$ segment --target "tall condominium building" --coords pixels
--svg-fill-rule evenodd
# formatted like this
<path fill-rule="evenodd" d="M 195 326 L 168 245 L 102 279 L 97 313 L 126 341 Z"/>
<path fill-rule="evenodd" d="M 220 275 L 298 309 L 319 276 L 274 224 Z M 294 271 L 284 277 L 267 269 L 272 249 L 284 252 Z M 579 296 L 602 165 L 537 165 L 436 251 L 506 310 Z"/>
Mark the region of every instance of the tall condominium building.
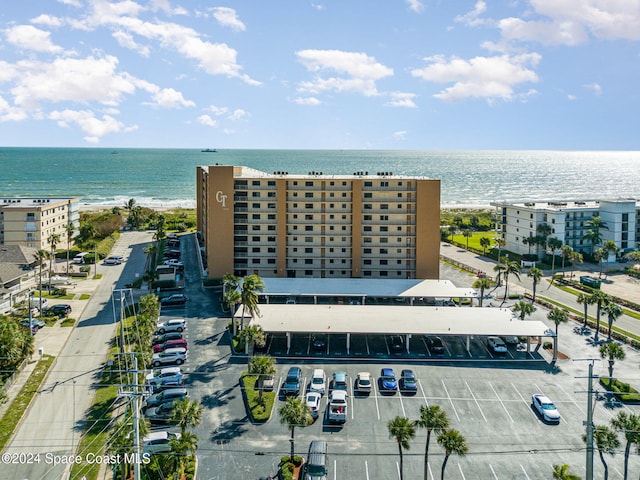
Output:
<path fill-rule="evenodd" d="M 58 234 L 60 238 L 59 246 L 66 246 L 67 242 L 66 227 L 70 224 L 74 225 L 74 236 L 77 232 L 79 227 L 79 198 L 23 197 L 4 198 L 0 197 L 0 245 L 20 245 L 47 250 L 51 249 L 47 239 L 52 234 Z"/>
<path fill-rule="evenodd" d="M 313 278 L 414 278 L 437 279 L 439 275 L 439 255 L 440 181 L 426 178 L 394 175 L 390 172 L 356 172 L 352 175 L 329 175 L 313 171 L 306 175 L 295 175 L 280 171 L 270 174 L 245 167 L 217 165 L 197 167 L 197 212 L 198 228 L 204 240 L 208 277 L 215 278 L 230 273 L 241 276 L 255 273 L 263 277 Z"/>
<path fill-rule="evenodd" d="M 555 237 L 565 245 L 570 245 L 576 252 L 591 253 L 593 244 L 585 236 L 590 228 L 587 222 L 594 217 L 600 217 L 606 227 L 599 230 L 603 241 L 613 240 L 621 252 L 628 252 L 638 248 L 640 240 L 640 200 L 630 199 L 618 199 L 616 200 L 526 202 L 519 203 L 495 202 L 491 204 L 496 207 L 496 235 L 506 241 L 506 249 L 519 254 L 536 253 L 536 247 L 527 244 L 527 238 L 540 235 L 539 226 L 546 223 L 550 228 L 549 238 Z"/>

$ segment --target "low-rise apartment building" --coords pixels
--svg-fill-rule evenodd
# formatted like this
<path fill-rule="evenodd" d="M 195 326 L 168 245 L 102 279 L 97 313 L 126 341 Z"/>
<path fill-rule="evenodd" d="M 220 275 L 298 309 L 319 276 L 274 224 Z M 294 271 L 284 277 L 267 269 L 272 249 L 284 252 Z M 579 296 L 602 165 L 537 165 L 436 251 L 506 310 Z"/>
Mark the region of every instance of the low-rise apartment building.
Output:
<path fill-rule="evenodd" d="M 198 228 L 204 242 L 208 277 L 215 278 L 230 272 L 240 276 L 255 273 L 263 277 L 313 278 L 412 278 L 437 279 L 439 275 L 439 257 L 440 181 L 423 177 L 399 176 L 389 172 L 356 172 L 352 175 L 328 175 L 320 172 L 298 175 L 281 172 L 267 173 L 246 167 L 217 165 L 197 167 L 197 212 Z"/>
<path fill-rule="evenodd" d="M 630 199 L 618 199 L 614 200 L 564 201 L 530 202 L 492 202 L 492 206 L 496 207 L 496 237 L 501 238 L 506 242 L 505 249 L 523 255 L 537 250 L 526 243 L 528 238 L 540 235 L 539 226 L 546 223 L 550 228 L 549 238 L 555 237 L 565 245 L 569 245 L 576 251 L 583 253 L 592 253 L 592 244 L 585 236 L 590 228 L 588 222 L 594 217 L 599 217 L 606 227 L 600 230 L 602 241 L 613 240 L 621 253 L 632 251 L 639 247 L 640 237 L 640 200 Z"/>
<path fill-rule="evenodd" d="M 57 234 L 61 237 L 59 247 L 66 247 L 67 241 L 67 225 L 71 224 L 75 227 L 73 236 L 78 233 L 79 223 L 79 198 L 27 197 L 0 197 L 0 246 L 7 245 L 21 245 L 39 249 L 50 250 L 48 239 L 51 234 Z"/>

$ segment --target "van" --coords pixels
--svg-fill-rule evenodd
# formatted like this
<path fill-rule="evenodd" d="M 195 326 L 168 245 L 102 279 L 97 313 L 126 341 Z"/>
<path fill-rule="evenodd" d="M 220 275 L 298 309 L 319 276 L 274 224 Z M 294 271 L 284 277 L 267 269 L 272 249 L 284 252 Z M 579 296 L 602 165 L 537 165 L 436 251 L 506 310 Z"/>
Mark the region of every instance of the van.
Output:
<path fill-rule="evenodd" d="M 310 443 L 304 479 L 307 480 L 327 480 L 327 442 L 323 440 L 315 440 Z"/>
<path fill-rule="evenodd" d="M 35 307 L 40 308 L 40 307 L 44 308 L 47 306 L 48 302 L 47 298 L 43 298 L 36 296 L 31 296 L 29 302 L 30 300 L 30 307 Z"/>
<path fill-rule="evenodd" d="M 72 263 L 77 264 L 83 264 L 84 262 L 84 257 L 90 253 L 88 252 L 83 252 L 79 253 L 73 258 Z"/>

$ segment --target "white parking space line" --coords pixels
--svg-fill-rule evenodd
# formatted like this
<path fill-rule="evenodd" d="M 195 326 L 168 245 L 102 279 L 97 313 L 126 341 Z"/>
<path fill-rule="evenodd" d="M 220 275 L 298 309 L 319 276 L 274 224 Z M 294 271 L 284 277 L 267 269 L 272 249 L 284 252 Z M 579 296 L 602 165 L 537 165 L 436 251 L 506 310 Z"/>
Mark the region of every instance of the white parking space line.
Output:
<path fill-rule="evenodd" d="M 399 480 L 400 479 L 402 479 L 401 473 L 400 470 L 399 462 L 396 462 L 397 472 Z"/>
<path fill-rule="evenodd" d="M 578 404 L 574 398 L 570 396 L 568 392 L 560 385 L 557 386 L 570 398 L 570 399 L 580 410 L 583 416 L 586 416 L 586 414 L 582 407 Z"/>
<path fill-rule="evenodd" d="M 406 412 L 404 406 L 402 393 L 399 391 L 399 387 L 398 389 L 398 396 L 400 400 L 401 406 L 403 412 L 403 416 L 406 417 Z"/>
<path fill-rule="evenodd" d="M 458 467 L 461 475 L 463 479 L 464 480 L 466 480 L 466 477 L 465 477 L 462 469 L 460 464 L 458 462 Z"/>
<path fill-rule="evenodd" d="M 489 467 L 495 479 L 498 480 L 498 477 L 495 472 L 491 464 L 489 464 Z"/>
<path fill-rule="evenodd" d="M 530 402 L 527 402 L 513 383 L 511 383 L 512 386 L 525 405 L 527 405 L 528 409 L 533 416 L 537 419 L 538 418 L 536 414 L 534 412 L 532 408 L 530 408 Z"/>
<path fill-rule="evenodd" d="M 312 336 L 310 333 L 308 339 L 307 350 L 306 355 L 309 356 L 311 347 L 311 342 Z"/>
<path fill-rule="evenodd" d="M 514 419 L 512 418 L 502 400 L 495 389 L 491 383 L 490 381 L 489 384 L 489 385 L 496 396 L 498 400 L 502 406 L 512 423 L 515 423 Z"/>
<path fill-rule="evenodd" d="M 368 463 L 365 459 L 365 471 L 366 479 L 368 480 L 370 479 L 369 474 L 368 467 Z M 335 472 L 335 469 L 334 470 Z"/>
<path fill-rule="evenodd" d="M 482 416 L 486 423 L 488 423 L 487 419 L 484 414 L 473 392 L 468 384 L 466 380 L 465 379 L 465 384 L 478 408 Z"/>
<path fill-rule="evenodd" d="M 334 466 L 333 470 L 334 474 L 334 480 L 337 480 L 337 460 L 334 459 Z"/>
<path fill-rule="evenodd" d="M 522 471 L 525 476 L 528 480 L 530 480 L 530 478 L 527 473 L 523 466 L 521 464 L 520 466 Z"/>
<path fill-rule="evenodd" d="M 352 421 L 354 418 L 355 403 L 352 401 L 351 401 L 351 415 Z M 353 383 L 350 383 L 348 387 L 351 391 L 350 396 L 352 400 L 354 397 L 353 387 Z"/>
<path fill-rule="evenodd" d="M 367 356 L 371 355 L 370 354 L 370 350 L 368 342 L 368 337 L 369 336 L 365 335 L 365 340 L 367 352 Z"/>
<path fill-rule="evenodd" d="M 376 389 L 376 385 L 377 383 L 373 376 L 372 375 L 371 379 L 376 407 L 377 415 L 379 421 L 380 419 L 380 414 L 378 398 L 378 393 Z"/>
<path fill-rule="evenodd" d="M 431 469 L 431 465 L 429 463 L 428 466 L 427 464 L 428 468 L 429 475 L 431 478 L 431 480 L 435 480 L 434 477 L 434 476 Z"/>
<path fill-rule="evenodd" d="M 426 405 L 429 406 L 429 404 L 424 390 L 420 380 L 418 380 L 418 384 L 422 393 L 422 397 L 424 400 Z"/>
<path fill-rule="evenodd" d="M 448 400 L 452 407 L 458 421 L 460 421 L 460 418 L 454 405 L 452 400 L 445 383 L 444 384 L 444 380 L 441 379 L 442 384 L 447 395 Z"/>

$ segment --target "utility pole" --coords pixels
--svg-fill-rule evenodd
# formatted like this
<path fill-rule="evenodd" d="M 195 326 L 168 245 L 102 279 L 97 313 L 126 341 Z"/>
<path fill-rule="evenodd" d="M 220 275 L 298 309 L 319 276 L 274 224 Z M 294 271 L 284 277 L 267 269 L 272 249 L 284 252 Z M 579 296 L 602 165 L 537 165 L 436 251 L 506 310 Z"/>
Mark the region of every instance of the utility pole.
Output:
<path fill-rule="evenodd" d="M 586 441 L 586 480 L 594 480 L 594 475 L 593 463 L 594 457 L 594 435 L 593 412 L 593 395 L 596 393 L 593 389 L 592 380 L 593 382 L 593 365 L 595 361 L 600 360 L 595 358 L 590 358 L 586 359 L 575 359 L 574 361 L 589 361 L 587 382 L 588 383 L 586 392 L 587 394 L 587 419 L 583 423 L 586 428 L 585 443 Z M 578 393 L 586 393 L 584 392 L 575 392 Z M 586 378 L 584 377 L 576 377 L 579 378 Z"/>
<path fill-rule="evenodd" d="M 140 464 L 141 460 L 139 426 L 139 403 L 138 382 L 137 359 L 135 353 L 133 356 L 133 361 L 132 365 L 134 374 L 133 391 L 133 412 L 132 416 L 133 422 L 134 443 L 133 447 L 134 457 L 134 480 L 140 480 Z"/>

